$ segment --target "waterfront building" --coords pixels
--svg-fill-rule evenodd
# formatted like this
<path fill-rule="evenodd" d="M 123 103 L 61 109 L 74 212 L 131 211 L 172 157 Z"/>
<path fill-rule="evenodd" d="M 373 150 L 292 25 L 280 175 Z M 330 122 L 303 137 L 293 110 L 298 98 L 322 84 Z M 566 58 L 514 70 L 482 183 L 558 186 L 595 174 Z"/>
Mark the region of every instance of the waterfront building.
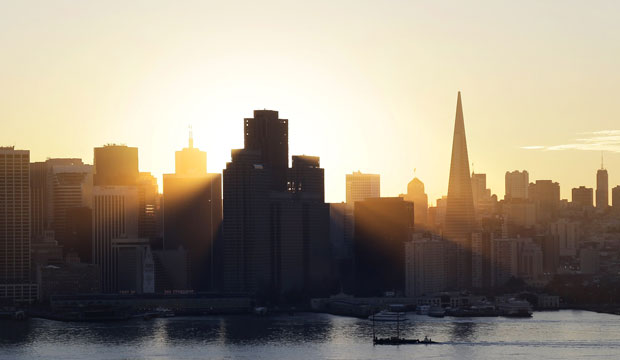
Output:
<path fill-rule="evenodd" d="M 150 246 L 148 239 L 140 238 L 116 238 L 112 240 L 112 257 L 115 264 L 116 286 L 116 291 L 120 293 L 138 294 L 143 293 L 155 293 L 155 266 Z"/>
<path fill-rule="evenodd" d="M 57 295 L 88 294 L 97 294 L 101 293 L 101 278 L 98 266 L 92 264 L 76 263 L 64 263 L 60 264 L 44 266 L 39 268 L 37 274 L 37 281 L 40 290 L 38 300 L 42 302 L 48 302 L 52 296 Z"/>
<path fill-rule="evenodd" d="M 367 199 L 380 197 L 380 174 L 365 174 L 359 171 L 357 171 L 350 174 L 346 174 L 346 203 L 353 204 L 358 201 L 362 201 Z"/>
<path fill-rule="evenodd" d="M 597 274 L 600 269 L 600 253 L 598 249 L 594 248 L 584 248 L 579 250 L 580 270 L 581 274 Z"/>

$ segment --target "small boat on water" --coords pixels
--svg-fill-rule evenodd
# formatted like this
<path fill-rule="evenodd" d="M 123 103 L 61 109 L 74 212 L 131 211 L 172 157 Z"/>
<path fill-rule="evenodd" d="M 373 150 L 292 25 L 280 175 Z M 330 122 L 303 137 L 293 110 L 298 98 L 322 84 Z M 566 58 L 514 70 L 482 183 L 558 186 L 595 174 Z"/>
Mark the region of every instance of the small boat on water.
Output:
<path fill-rule="evenodd" d="M 405 317 L 405 313 L 401 312 L 396 312 L 383 310 L 375 314 L 371 315 L 370 315 L 368 319 L 373 321 L 390 322 L 398 322 L 407 321 L 407 318 Z"/>
<path fill-rule="evenodd" d="M 498 308 L 499 312 L 502 316 L 509 317 L 522 317 L 527 318 L 532 317 L 532 308 L 528 301 L 524 300 L 511 299 L 506 302 L 498 304 Z"/>
<path fill-rule="evenodd" d="M 384 338 L 380 338 L 374 337 L 373 342 L 374 345 L 421 345 L 438 344 L 438 342 L 434 341 L 427 337 L 422 340 L 416 339 L 409 339 L 401 338 L 397 336 L 397 337 Z"/>

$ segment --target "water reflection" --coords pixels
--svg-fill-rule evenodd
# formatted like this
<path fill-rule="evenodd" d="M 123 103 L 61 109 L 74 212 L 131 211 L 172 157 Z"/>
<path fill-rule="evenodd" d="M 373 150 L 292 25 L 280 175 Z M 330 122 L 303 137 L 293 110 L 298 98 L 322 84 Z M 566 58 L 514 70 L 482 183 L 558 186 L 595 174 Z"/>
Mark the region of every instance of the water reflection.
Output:
<path fill-rule="evenodd" d="M 450 339 L 455 342 L 469 342 L 474 340 L 477 326 L 477 323 L 467 321 L 469 322 L 453 322 L 451 330 L 451 335 Z"/>

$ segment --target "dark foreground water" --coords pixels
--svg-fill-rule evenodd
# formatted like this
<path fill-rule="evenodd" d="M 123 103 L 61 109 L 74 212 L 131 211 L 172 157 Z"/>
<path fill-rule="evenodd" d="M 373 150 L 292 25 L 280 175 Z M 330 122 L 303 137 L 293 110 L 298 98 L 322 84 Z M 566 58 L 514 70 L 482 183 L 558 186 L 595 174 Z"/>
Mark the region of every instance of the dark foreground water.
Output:
<path fill-rule="evenodd" d="M 438 319 L 411 314 L 401 334 L 410 338 L 423 338 L 426 334 L 442 344 L 432 345 L 372 346 L 372 323 L 366 320 L 311 313 L 262 317 L 246 316 L 206 317 L 183 317 L 113 323 L 66 323 L 36 319 L 23 322 L 0 321 L 0 359 L 270 359 L 405 359 L 422 358 L 495 359 L 502 358 L 525 359 L 620 359 L 620 316 L 580 311 L 561 311 L 557 312 L 538 312 L 530 319 L 484 318 L 449 318 Z M 395 334 L 396 324 L 385 324 L 375 327 L 379 335 L 388 336 Z"/>

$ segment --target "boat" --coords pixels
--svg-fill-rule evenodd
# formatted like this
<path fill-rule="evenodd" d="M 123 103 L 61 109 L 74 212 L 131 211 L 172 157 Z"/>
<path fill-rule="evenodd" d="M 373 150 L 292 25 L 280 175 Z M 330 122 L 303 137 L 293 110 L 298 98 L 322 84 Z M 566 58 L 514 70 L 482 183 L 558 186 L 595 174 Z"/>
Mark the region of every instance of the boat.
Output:
<path fill-rule="evenodd" d="M 407 321 L 407 319 L 404 312 L 396 312 L 383 310 L 375 314 L 371 315 L 370 315 L 368 319 L 373 321 L 390 322 L 398 322 Z"/>
<path fill-rule="evenodd" d="M 443 318 L 445 315 L 445 311 L 442 307 L 438 306 L 434 306 L 433 308 L 432 306 L 428 312 L 428 316 L 440 318 Z"/>
<path fill-rule="evenodd" d="M 525 300 L 509 299 L 508 301 L 498 304 L 498 308 L 500 315 L 507 317 L 520 317 L 527 318 L 532 317 L 532 308 L 529 302 Z"/>
<path fill-rule="evenodd" d="M 411 339 L 401 338 L 397 336 L 397 337 L 384 338 L 380 338 L 374 337 L 373 342 L 374 345 L 422 345 L 439 344 L 438 342 L 434 341 L 427 337 L 422 340 L 416 339 Z"/>
<path fill-rule="evenodd" d="M 416 309 L 416 313 L 420 315 L 428 315 L 431 308 L 431 306 L 429 305 L 418 305 Z"/>

